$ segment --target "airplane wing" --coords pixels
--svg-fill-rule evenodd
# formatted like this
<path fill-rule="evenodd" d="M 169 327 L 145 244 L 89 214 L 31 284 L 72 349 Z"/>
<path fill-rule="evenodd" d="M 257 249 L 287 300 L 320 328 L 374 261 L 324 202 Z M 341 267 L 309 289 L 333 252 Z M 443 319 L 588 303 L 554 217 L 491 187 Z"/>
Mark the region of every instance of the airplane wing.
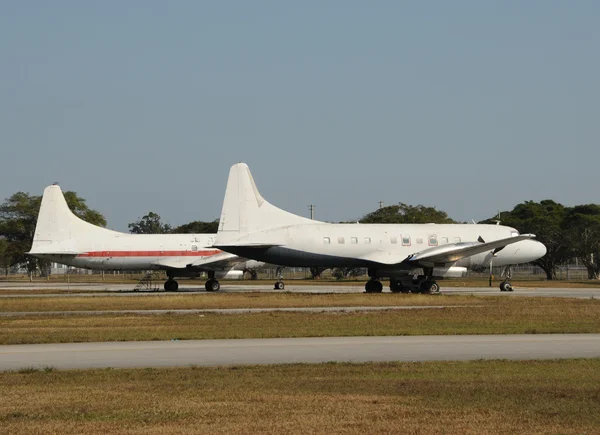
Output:
<path fill-rule="evenodd" d="M 191 262 L 189 257 L 167 257 L 161 258 L 155 262 L 155 265 L 168 269 L 175 268 L 192 268 L 200 270 L 215 270 L 228 269 L 241 262 L 244 260 L 236 255 L 223 252 L 220 253 L 196 259 Z"/>
<path fill-rule="evenodd" d="M 489 242 L 466 242 L 443 245 L 429 248 L 411 255 L 405 258 L 400 258 L 395 254 L 383 251 L 372 252 L 361 259 L 387 265 L 397 265 L 401 263 L 408 265 L 429 265 L 453 263 L 463 258 L 494 250 L 498 251 L 508 245 L 524 240 L 535 238 L 534 234 L 524 234 L 521 235 L 493 241 Z"/>
<path fill-rule="evenodd" d="M 506 246 L 520 241 L 535 238 L 534 234 L 526 234 L 507 238 L 484 243 L 460 243 L 449 245 L 444 245 L 428 249 L 419 253 L 414 254 L 406 260 L 410 262 L 448 263 L 452 263 L 464 258 L 474 255 L 487 252 L 493 250 L 499 250 Z"/>

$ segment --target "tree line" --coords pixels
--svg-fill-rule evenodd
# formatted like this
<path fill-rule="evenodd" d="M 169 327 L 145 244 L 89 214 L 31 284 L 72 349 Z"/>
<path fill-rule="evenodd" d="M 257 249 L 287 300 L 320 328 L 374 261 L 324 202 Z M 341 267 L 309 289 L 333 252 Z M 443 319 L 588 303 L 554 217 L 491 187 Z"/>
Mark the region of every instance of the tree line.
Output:
<path fill-rule="evenodd" d="M 558 266 L 576 258 L 586 267 L 589 279 L 598 279 L 600 275 L 600 204 L 587 204 L 568 207 L 550 200 L 544 200 L 540 202 L 528 201 L 519 204 L 509 211 L 504 211 L 479 223 L 495 223 L 500 220 L 501 224 L 513 227 L 522 233 L 534 233 L 539 241 L 545 244 L 548 252 L 545 256 L 533 262 L 545 271 L 548 280 L 555 279 Z M 0 267 L 6 275 L 10 268 L 19 265 L 25 265 L 29 271 L 42 270 L 48 266 L 43 262 L 25 254 L 31 246 L 42 196 L 33 196 L 23 192 L 17 192 L 0 205 Z M 435 207 L 399 203 L 381 208 L 364 215 L 359 223 L 386 223 L 391 224 L 414 223 L 459 223 Z M 195 221 L 175 227 L 163 223 L 158 213 L 150 212 L 136 221 L 128 224 L 129 232 L 137 234 L 202 233 L 217 233 L 218 220 L 209 222 Z M 63 193 L 71 210 L 83 220 L 102 227 L 106 226 L 106 220 L 101 213 L 88 207 L 85 200 L 74 192 L 68 191 Z M 350 276 L 354 271 L 347 269 L 333 271 L 340 276 Z M 314 268 L 310 270 L 315 277 L 322 273 L 323 268 Z"/>

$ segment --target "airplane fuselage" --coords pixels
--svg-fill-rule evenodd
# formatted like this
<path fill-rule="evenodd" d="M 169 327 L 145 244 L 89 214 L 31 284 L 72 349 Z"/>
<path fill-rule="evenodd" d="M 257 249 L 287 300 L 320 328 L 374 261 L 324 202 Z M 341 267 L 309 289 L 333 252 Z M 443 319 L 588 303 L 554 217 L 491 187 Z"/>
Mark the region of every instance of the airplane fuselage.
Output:
<path fill-rule="evenodd" d="M 275 228 L 250 233 L 239 240 L 240 245 L 247 244 L 251 246 L 228 247 L 227 250 L 238 255 L 287 266 L 306 267 L 316 266 L 329 267 L 373 267 L 374 263 L 363 258 L 373 252 L 384 252 L 392 257 L 404 259 L 415 253 L 437 246 L 448 244 L 494 240 L 515 236 L 519 234 L 514 228 L 498 225 L 464 224 L 338 224 L 317 223 Z M 494 265 L 501 266 L 531 261 L 531 250 L 538 248 L 539 242 L 524 240 L 505 247 L 494 255 Z M 455 265 L 470 268 L 489 264 L 490 253 L 482 253 L 461 260 Z"/>
<path fill-rule="evenodd" d="M 110 236 L 106 236 L 81 240 L 74 239 L 67 242 L 52 242 L 44 247 L 44 253 L 31 253 L 37 257 L 72 266 L 97 270 L 115 270 L 160 269 L 157 263 L 167 261 L 177 261 L 181 263 L 181 268 L 185 267 L 185 262 L 190 263 L 199 258 L 209 257 L 223 252 L 212 247 L 215 239 L 214 235 L 198 234 L 139 235 L 113 232 Z M 78 253 L 72 255 L 71 251 Z"/>

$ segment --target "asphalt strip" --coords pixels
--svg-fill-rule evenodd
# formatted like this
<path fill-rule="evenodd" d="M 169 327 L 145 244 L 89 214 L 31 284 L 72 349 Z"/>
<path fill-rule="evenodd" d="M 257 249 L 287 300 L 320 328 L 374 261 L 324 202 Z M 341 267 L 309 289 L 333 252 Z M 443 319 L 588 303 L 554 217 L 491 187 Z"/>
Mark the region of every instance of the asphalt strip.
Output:
<path fill-rule="evenodd" d="M 346 307 L 298 307 L 276 308 L 247 308 L 225 309 L 176 309 L 154 310 L 98 310 L 90 311 L 86 310 L 70 311 L 49 311 L 15 312 L 0 312 L 0 317 L 48 316 L 87 315 L 127 314 L 150 315 L 179 314 L 177 315 L 192 314 L 244 314 L 278 312 L 318 313 L 372 312 L 377 311 L 408 310 L 431 309 L 462 308 L 472 308 L 483 307 L 483 305 L 438 305 L 436 306 L 382 306 L 370 307 L 366 306 Z"/>
<path fill-rule="evenodd" d="M 394 361 L 446 361 L 490 359 L 507 359 L 518 360 L 572 358 L 600 358 L 600 334 L 524 334 L 516 335 L 415 336 L 290 338 L 133 342 L 74 343 L 58 344 L 8 345 L 0 346 L 0 371 L 50 367 L 60 369 L 170 367 L 195 365 L 216 366 L 299 363 L 350 362 L 356 363 Z"/>

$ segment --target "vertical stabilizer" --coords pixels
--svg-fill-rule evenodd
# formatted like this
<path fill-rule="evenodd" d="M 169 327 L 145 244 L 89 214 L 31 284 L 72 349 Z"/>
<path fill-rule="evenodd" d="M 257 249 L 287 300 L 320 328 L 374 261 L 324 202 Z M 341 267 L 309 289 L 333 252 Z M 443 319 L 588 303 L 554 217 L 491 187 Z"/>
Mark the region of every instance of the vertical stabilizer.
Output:
<path fill-rule="evenodd" d="M 272 205 L 262 197 L 258 190 L 248 167 L 245 163 L 238 163 L 231 167 L 225 194 L 217 239 L 218 244 L 225 244 L 243 237 L 255 232 L 263 230 L 301 224 L 315 224 L 319 222 L 287 212 Z"/>
<path fill-rule="evenodd" d="M 51 185 L 46 188 L 43 195 L 36 225 L 33 243 L 30 253 L 34 254 L 87 251 L 100 236 L 119 234 L 115 232 L 89 223 L 76 216 L 69 208 L 61 189 L 58 185 Z"/>

